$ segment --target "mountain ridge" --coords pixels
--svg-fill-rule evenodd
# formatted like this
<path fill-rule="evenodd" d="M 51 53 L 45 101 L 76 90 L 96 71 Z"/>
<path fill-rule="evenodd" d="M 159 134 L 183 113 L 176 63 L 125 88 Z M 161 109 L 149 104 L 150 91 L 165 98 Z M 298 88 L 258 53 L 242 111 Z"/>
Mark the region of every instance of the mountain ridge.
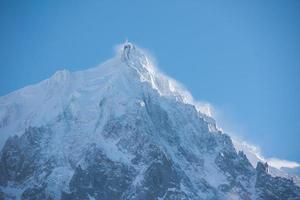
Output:
<path fill-rule="evenodd" d="M 243 152 L 237 152 L 229 136 L 221 131 L 214 120 L 200 105 L 196 105 L 191 95 L 173 80 L 158 71 L 144 51 L 127 41 L 117 52 L 116 56 L 95 68 L 77 72 L 59 71 L 47 80 L 0 98 L 0 132 L 8 138 L 2 148 L 0 161 L 0 199 L 81 199 L 283 199 L 297 199 L 300 195 L 300 189 L 289 179 L 270 176 L 266 165 L 259 163 L 255 170 Z"/>

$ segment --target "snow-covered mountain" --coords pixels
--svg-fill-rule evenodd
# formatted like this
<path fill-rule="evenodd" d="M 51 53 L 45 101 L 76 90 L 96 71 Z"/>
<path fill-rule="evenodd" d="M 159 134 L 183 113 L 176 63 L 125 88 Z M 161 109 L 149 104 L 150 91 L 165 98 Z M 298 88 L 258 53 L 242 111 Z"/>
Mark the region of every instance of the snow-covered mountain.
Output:
<path fill-rule="evenodd" d="M 103 200 L 120 199 L 152 200 L 196 199 L 300 199 L 300 189 L 291 179 L 271 176 L 268 172 L 268 165 L 258 162 L 255 169 L 242 151 L 237 152 L 229 136 L 218 129 L 214 120 L 209 114 L 207 108 L 194 102 L 190 94 L 177 83 L 157 70 L 149 56 L 141 49 L 129 43 L 121 45 L 115 57 L 95 68 L 79 72 L 59 71 L 47 80 L 14 92 L 0 98 L 0 132 L 1 136 L 0 181 L 0 199 L 45 199 L 80 200 L 99 199 Z"/>

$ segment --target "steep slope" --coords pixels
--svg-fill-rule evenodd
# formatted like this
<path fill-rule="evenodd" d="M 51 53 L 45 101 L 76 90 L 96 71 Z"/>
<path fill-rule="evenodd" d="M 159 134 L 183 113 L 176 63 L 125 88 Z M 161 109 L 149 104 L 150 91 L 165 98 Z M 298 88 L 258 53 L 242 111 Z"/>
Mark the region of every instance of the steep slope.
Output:
<path fill-rule="evenodd" d="M 254 169 L 243 152 L 236 152 L 229 136 L 218 130 L 214 120 L 204 112 L 205 108 L 195 104 L 189 94 L 174 81 L 161 73 L 155 68 L 151 60 L 144 51 L 129 43 L 120 46 L 116 56 L 98 67 L 78 72 L 60 71 L 50 78 L 36 85 L 30 86 L 0 98 L 0 132 L 4 139 L 0 162 L 0 199 L 81 199 L 243 199 L 300 199 L 300 189 L 289 179 L 269 176 L 267 166 L 260 163 Z"/>

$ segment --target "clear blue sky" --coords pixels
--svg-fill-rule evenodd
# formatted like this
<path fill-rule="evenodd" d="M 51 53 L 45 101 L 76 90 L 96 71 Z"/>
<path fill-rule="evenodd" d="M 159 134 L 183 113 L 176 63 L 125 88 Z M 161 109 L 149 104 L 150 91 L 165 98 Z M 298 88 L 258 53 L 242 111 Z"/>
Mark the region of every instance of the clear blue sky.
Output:
<path fill-rule="evenodd" d="M 295 0 L 267 1 L 198 1 L 194 0 L 180 1 L 136 1 L 54 1 L 8 1 L 3 0 L 0 4 L 0 96 L 30 84 L 36 83 L 50 76 L 57 70 L 64 68 L 74 71 L 91 67 L 113 56 L 113 46 L 124 41 L 126 38 L 149 50 L 156 58 L 162 71 L 183 83 L 192 93 L 196 99 L 210 101 L 216 108 L 226 128 L 239 134 L 251 142 L 260 146 L 266 156 L 273 156 L 300 162 L 300 1 Z"/>

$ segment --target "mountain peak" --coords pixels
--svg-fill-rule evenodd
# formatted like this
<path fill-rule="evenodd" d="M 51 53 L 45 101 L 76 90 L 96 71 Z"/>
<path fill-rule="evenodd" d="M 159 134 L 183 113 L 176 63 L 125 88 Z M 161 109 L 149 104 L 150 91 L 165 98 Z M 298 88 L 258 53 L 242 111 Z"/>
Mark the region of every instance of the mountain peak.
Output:
<path fill-rule="evenodd" d="M 131 43 L 127 41 L 123 44 L 123 46 L 122 59 L 125 60 L 131 59 L 130 58 L 131 55 L 130 55 L 132 51 L 135 51 L 135 46 Z"/>
<path fill-rule="evenodd" d="M 134 200 L 147 199 L 248 199 L 300 199 L 300 189 L 289 179 L 274 177 L 268 174 L 266 164 L 259 163 L 256 171 L 243 153 L 237 153 L 229 136 L 218 130 L 213 119 L 202 114 L 189 93 L 174 80 L 163 74 L 156 68 L 147 52 L 128 42 L 127 42 L 119 46 L 117 55 L 98 67 L 78 72 L 60 71 L 47 80 L 35 85 L 27 87 L 0 99 L 0 130 L 1 138 L 6 140 L 0 152 L 0 199 L 47 199 L 60 200 L 83 199 L 130 199 Z"/>
<path fill-rule="evenodd" d="M 138 47 L 132 43 L 131 43 L 127 41 L 125 43 L 121 45 L 120 49 L 121 55 L 121 60 L 129 66 L 140 69 L 141 68 L 145 68 L 152 71 L 154 70 L 153 67 L 154 67 L 150 57 L 151 57 L 145 50 Z"/>

